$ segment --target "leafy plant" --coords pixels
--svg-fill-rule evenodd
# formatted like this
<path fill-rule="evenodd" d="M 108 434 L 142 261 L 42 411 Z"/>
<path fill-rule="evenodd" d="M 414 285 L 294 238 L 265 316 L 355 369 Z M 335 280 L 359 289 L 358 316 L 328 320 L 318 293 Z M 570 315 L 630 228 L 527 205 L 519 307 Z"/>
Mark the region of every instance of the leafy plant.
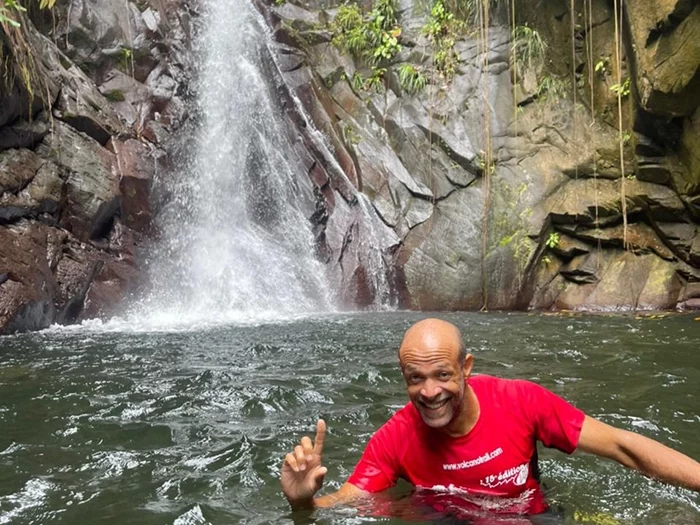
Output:
<path fill-rule="evenodd" d="M 128 72 L 130 68 L 130 63 L 133 68 L 133 52 L 131 48 L 121 47 L 118 54 L 119 62 L 121 67 L 124 71 Z"/>
<path fill-rule="evenodd" d="M 378 89 L 382 87 L 386 68 L 381 66 L 390 60 L 400 52 L 401 46 L 398 40 L 402 32 L 397 22 L 394 0 L 376 0 L 372 9 L 366 16 L 357 5 L 347 4 L 340 6 L 331 26 L 333 44 L 342 51 L 350 53 L 370 66 L 373 73 L 366 79 L 356 74 L 352 80 L 353 87 L 357 90 Z"/>
<path fill-rule="evenodd" d="M 331 24 L 331 30 L 333 34 L 332 43 L 342 51 L 348 52 L 372 65 L 378 65 L 383 61 L 392 59 L 401 49 L 398 39 L 401 34 L 401 29 L 397 24 L 394 0 L 377 0 L 370 14 L 364 15 L 357 5 L 351 4 L 340 6 L 335 18 Z"/>
<path fill-rule="evenodd" d="M 568 83 L 564 80 L 558 77 L 552 76 L 545 76 L 538 85 L 535 98 L 542 99 L 550 98 L 556 100 L 563 98 L 565 98 L 568 90 Z"/>
<path fill-rule="evenodd" d="M 454 14 L 447 8 L 442 0 L 436 0 L 432 8 L 427 23 L 423 26 L 422 32 L 431 42 L 434 50 L 433 63 L 435 67 L 441 75 L 447 79 L 451 79 L 455 72 L 456 66 L 458 62 L 458 56 L 454 49 L 456 35 L 463 26 L 463 22 L 455 18 Z"/>
<path fill-rule="evenodd" d="M 0 23 L 6 23 L 14 27 L 19 27 L 20 23 L 10 16 L 12 10 L 19 12 L 24 12 L 27 10 L 16 0 L 5 0 L 0 6 Z"/>
<path fill-rule="evenodd" d="M 417 68 L 410 64 L 404 64 L 398 68 L 398 76 L 401 87 L 408 93 L 416 93 L 424 89 L 427 83 L 427 77 Z"/>
<path fill-rule="evenodd" d="M 559 233 L 555 232 L 550 232 L 547 239 L 545 243 L 547 247 L 551 248 L 549 249 L 554 249 L 558 247 L 560 242 L 560 237 Z"/>
<path fill-rule="evenodd" d="M 365 51 L 368 47 L 368 42 L 367 33 L 362 13 L 359 7 L 354 4 L 347 4 L 339 7 L 336 16 L 331 25 L 331 29 L 333 33 L 332 43 L 342 51 L 348 52 L 359 55 Z"/>
<path fill-rule="evenodd" d="M 628 96 L 630 92 L 630 80 L 628 77 L 621 85 L 617 83 L 613 84 L 610 89 L 615 95 L 619 95 L 620 97 L 624 98 Z"/>
<path fill-rule="evenodd" d="M 516 52 L 518 62 L 525 63 L 530 67 L 533 60 L 544 56 L 548 46 L 537 30 L 533 29 L 526 25 L 522 26 L 516 26 L 513 30 L 512 35 L 513 47 Z"/>
<path fill-rule="evenodd" d="M 604 58 L 600 60 L 595 64 L 595 72 L 602 73 L 600 74 L 604 75 L 608 72 L 609 66 L 609 62 L 608 58 Z"/>
<path fill-rule="evenodd" d="M 386 72 L 386 68 L 373 68 L 371 76 L 365 79 L 363 88 L 366 90 L 370 90 L 381 91 L 383 87 L 384 76 Z"/>
<path fill-rule="evenodd" d="M 371 90 L 380 91 L 384 89 L 384 76 L 386 72 L 386 68 L 381 68 L 375 67 L 371 69 L 371 73 L 369 76 L 365 77 L 358 73 L 353 76 L 352 82 L 353 88 L 357 91 L 367 91 Z"/>

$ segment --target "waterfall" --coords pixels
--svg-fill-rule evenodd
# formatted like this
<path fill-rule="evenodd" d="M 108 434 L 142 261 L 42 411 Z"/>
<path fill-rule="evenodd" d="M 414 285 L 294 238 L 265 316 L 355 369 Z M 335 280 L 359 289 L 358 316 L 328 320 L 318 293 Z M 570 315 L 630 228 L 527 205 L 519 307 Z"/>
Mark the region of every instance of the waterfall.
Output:
<path fill-rule="evenodd" d="M 278 108 L 270 72 L 274 65 L 267 49 L 268 33 L 250 3 L 244 0 L 210 0 L 203 16 L 198 46 L 199 65 L 196 86 L 196 130 L 188 148 L 187 160 L 170 183 L 168 191 L 172 196 L 160 211 L 156 224 L 160 239 L 147 262 L 151 286 L 147 296 L 136 305 L 132 314 L 159 323 L 213 322 L 334 310 L 334 299 L 327 282 L 325 266 L 315 257 L 315 242 L 309 218 L 315 209 L 311 184 L 296 162 L 292 140 L 287 134 Z"/>

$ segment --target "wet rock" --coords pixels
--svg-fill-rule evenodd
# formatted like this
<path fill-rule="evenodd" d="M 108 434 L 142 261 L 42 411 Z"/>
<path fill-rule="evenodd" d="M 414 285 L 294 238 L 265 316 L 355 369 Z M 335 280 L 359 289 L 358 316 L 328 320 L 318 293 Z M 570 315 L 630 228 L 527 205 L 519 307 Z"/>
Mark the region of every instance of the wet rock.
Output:
<path fill-rule="evenodd" d="M 126 129 L 122 125 L 118 117 L 105 98 L 85 74 L 75 66 L 71 66 L 63 76 L 63 86 L 60 92 L 59 99 L 54 109 L 54 116 L 68 124 L 73 128 L 86 134 L 104 146 L 111 136 L 125 133 Z"/>
<path fill-rule="evenodd" d="M 15 194 L 5 194 L 0 197 L 0 222 L 4 221 L 9 222 L 26 217 L 38 218 L 45 214 L 54 215 L 59 211 L 62 195 L 62 181 L 58 167 L 50 161 L 42 161 L 33 178 L 22 191 Z M 43 217 L 44 223 L 47 219 Z"/>
<path fill-rule="evenodd" d="M 0 225 L 0 272 L 7 277 L 0 286 L 0 333 L 11 333 L 16 331 L 35 330 L 48 327 L 54 320 L 56 312 L 53 302 L 56 286 L 47 255 L 47 235 L 48 227 L 23 221 L 17 224 L 6 227 Z"/>
<path fill-rule="evenodd" d="M 673 173 L 673 182 L 676 189 L 681 195 L 688 196 L 695 196 L 700 194 L 700 104 L 691 117 L 684 119 L 682 135 L 679 148 L 679 155 L 686 169 L 681 171 L 677 171 Z"/>
<path fill-rule="evenodd" d="M 56 133 L 46 137 L 38 149 L 40 153 L 48 156 L 53 152 L 57 152 L 59 166 L 67 172 L 66 183 L 66 211 L 60 222 L 82 241 L 103 236 L 108 232 L 113 218 L 119 209 L 121 196 L 115 156 L 89 137 L 64 124 L 56 122 Z"/>
<path fill-rule="evenodd" d="M 691 311 L 696 311 L 700 310 L 700 298 L 691 298 L 684 301 L 678 303 L 676 309 L 680 310 Z"/>
<path fill-rule="evenodd" d="M 639 165 L 637 169 L 636 176 L 638 180 L 648 182 L 659 184 L 666 184 L 670 182 L 671 178 L 671 171 L 668 166 L 662 163 L 644 163 L 646 164 Z"/>
<path fill-rule="evenodd" d="M 139 11 L 133 3 L 119 0 L 72 0 L 71 6 L 57 31 L 59 38 L 56 39 L 63 44 L 67 55 L 82 68 L 92 72 L 92 79 L 97 80 L 103 70 L 114 62 L 121 62 L 124 68 L 128 69 L 134 57 L 148 52 L 148 41 L 141 36 L 147 28 Z"/>
<path fill-rule="evenodd" d="M 25 149 L 19 150 L 12 150 L 0 153 L 0 193 L 17 193 L 24 189 L 32 180 L 41 164 L 41 160 L 32 151 Z"/>
<path fill-rule="evenodd" d="M 124 224 L 129 228 L 137 232 L 143 233 L 147 231 L 151 223 L 151 214 L 149 201 L 153 179 L 156 169 L 156 164 L 148 148 L 142 143 L 133 139 L 123 142 L 114 139 L 109 143 L 110 148 L 116 155 L 116 160 L 119 177 L 119 187 L 121 194 L 121 208 L 120 215 Z"/>
<path fill-rule="evenodd" d="M 61 248 L 61 257 L 54 270 L 54 277 L 57 283 L 57 288 L 54 300 L 57 312 L 55 321 L 61 324 L 69 324 L 75 321 L 83 308 L 83 304 L 87 290 L 100 263 L 100 257 L 95 249 L 70 237 Z"/>
<path fill-rule="evenodd" d="M 0 127 L 0 151 L 12 148 L 34 148 L 49 132 L 49 125 L 45 117 L 40 117 L 31 121 L 21 120 L 5 127 Z"/>
<path fill-rule="evenodd" d="M 152 113 L 151 95 L 150 90 L 143 84 L 137 81 L 133 77 L 118 70 L 114 69 L 107 73 L 105 80 L 99 87 L 101 94 L 110 102 L 113 109 L 128 126 L 135 126 L 141 130 Z"/>
<path fill-rule="evenodd" d="M 600 269 L 600 254 L 596 253 L 582 255 L 575 258 L 561 268 L 560 273 L 563 277 L 569 281 L 579 284 L 596 283 L 601 278 L 597 275 Z"/>
<path fill-rule="evenodd" d="M 84 308 L 79 315 L 79 320 L 94 318 L 107 318 L 118 314 L 121 306 L 131 290 L 133 290 L 139 274 L 133 260 L 125 259 L 121 260 L 110 260 L 103 264 L 92 281 L 85 297 Z"/>
<path fill-rule="evenodd" d="M 696 226 L 688 223 L 672 223 L 658 222 L 655 225 L 660 236 L 664 243 L 670 247 L 679 257 L 687 262 L 693 241 L 696 235 Z"/>

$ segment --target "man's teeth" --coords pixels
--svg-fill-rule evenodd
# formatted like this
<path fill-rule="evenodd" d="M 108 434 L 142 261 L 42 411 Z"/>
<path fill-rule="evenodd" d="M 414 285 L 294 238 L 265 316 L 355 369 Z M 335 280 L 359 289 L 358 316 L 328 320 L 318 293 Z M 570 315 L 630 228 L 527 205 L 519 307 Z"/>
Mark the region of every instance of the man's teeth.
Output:
<path fill-rule="evenodd" d="M 435 409 L 439 408 L 444 405 L 447 401 L 446 399 L 440 401 L 431 403 L 427 402 L 424 402 L 424 405 L 429 409 Z"/>

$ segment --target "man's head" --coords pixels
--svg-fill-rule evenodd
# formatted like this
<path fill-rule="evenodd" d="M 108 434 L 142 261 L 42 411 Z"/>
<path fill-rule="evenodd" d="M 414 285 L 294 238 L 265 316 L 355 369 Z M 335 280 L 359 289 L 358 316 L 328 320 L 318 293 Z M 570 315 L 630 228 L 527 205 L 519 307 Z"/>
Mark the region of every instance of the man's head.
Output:
<path fill-rule="evenodd" d="M 405 378 L 409 397 L 425 423 L 431 427 L 450 431 L 457 430 L 454 426 L 464 419 L 465 391 L 465 380 L 471 372 L 473 360 L 471 354 L 467 354 L 459 331 L 453 324 L 437 319 L 425 319 L 411 326 L 405 334 L 399 350 L 399 359 L 402 373 Z"/>

